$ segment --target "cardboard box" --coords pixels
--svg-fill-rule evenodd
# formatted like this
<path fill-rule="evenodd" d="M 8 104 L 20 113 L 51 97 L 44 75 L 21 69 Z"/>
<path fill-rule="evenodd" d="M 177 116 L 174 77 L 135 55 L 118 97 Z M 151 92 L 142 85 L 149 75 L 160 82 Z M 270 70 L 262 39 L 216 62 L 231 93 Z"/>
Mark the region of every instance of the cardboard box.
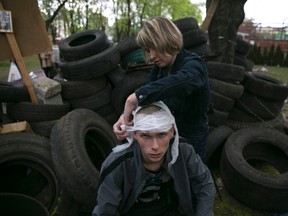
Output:
<path fill-rule="evenodd" d="M 63 102 L 62 97 L 60 93 L 57 93 L 57 94 L 51 97 L 47 98 L 43 98 L 42 96 L 38 95 L 37 95 L 39 102 L 39 103 L 44 104 L 54 104 L 59 105 L 63 104 Z"/>
<path fill-rule="evenodd" d="M 61 92 L 61 87 L 60 83 L 45 76 L 38 76 L 33 78 L 32 79 L 32 83 L 34 87 L 36 94 L 42 98 L 49 98 Z"/>
<path fill-rule="evenodd" d="M 2 125 L 1 133 L 3 134 L 4 133 L 21 132 L 33 132 L 33 129 L 32 131 L 31 127 L 27 121 L 21 121 L 23 122 L 11 123 Z"/>

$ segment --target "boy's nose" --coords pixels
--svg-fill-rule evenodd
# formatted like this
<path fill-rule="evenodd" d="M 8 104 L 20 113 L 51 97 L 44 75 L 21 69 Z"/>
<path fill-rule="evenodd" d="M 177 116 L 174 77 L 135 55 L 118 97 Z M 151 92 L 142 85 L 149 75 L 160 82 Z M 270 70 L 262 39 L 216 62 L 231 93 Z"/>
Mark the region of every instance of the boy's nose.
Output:
<path fill-rule="evenodd" d="M 153 138 L 152 141 L 152 143 L 151 148 L 154 149 L 158 149 L 159 146 L 157 138 Z"/>

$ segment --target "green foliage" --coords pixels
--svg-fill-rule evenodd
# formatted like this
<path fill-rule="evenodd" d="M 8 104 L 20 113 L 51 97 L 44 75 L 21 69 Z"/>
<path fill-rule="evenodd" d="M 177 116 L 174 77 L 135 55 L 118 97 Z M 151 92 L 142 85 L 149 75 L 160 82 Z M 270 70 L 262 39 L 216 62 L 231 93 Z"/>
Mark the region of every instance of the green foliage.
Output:
<path fill-rule="evenodd" d="M 202 21 L 201 12 L 197 4 L 191 4 L 190 0 L 161 0 L 157 1 L 145 0 L 51 0 L 44 0 L 39 1 L 39 5 L 43 19 L 46 21 L 46 26 L 48 30 L 53 36 L 55 38 L 63 35 L 68 36 L 74 33 L 89 29 L 96 29 L 105 31 L 108 35 L 112 37 L 114 42 L 118 42 L 122 39 L 129 36 L 134 35 L 139 31 L 143 22 L 149 18 L 155 16 L 163 16 L 173 20 L 184 17 L 192 17 Z M 108 20 L 113 24 L 108 25 Z"/>
<path fill-rule="evenodd" d="M 280 45 L 279 44 L 276 48 L 274 44 L 268 49 L 266 47 L 264 48 L 259 47 L 261 46 L 254 45 L 252 49 L 248 52 L 247 58 L 254 62 L 256 64 L 262 65 L 277 66 L 288 66 L 288 60 L 287 55 L 285 56 L 283 51 L 282 50 Z"/>
<path fill-rule="evenodd" d="M 273 66 L 276 64 L 274 62 L 275 48 L 274 44 L 272 44 L 269 50 L 268 55 L 268 60 L 267 65 L 272 65 Z"/>
<path fill-rule="evenodd" d="M 277 66 L 282 66 L 284 61 L 284 54 L 282 50 L 280 45 L 279 44 L 276 48 L 274 55 L 274 65 Z"/>

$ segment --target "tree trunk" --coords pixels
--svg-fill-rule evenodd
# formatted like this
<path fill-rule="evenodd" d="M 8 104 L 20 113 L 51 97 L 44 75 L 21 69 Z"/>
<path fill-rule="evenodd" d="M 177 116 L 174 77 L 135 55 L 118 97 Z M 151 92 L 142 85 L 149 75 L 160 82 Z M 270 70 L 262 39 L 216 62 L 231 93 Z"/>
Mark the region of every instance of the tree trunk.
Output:
<path fill-rule="evenodd" d="M 237 32 L 239 27 L 243 21 L 245 17 L 244 9 L 244 5 L 247 0 L 219 0 L 219 3 L 211 22 L 208 29 L 209 41 L 210 48 L 212 53 L 218 55 L 217 61 L 225 63 L 230 63 L 231 65 L 234 61 L 234 54 L 236 42 Z M 207 10 L 213 0 L 206 0 L 206 6 Z"/>

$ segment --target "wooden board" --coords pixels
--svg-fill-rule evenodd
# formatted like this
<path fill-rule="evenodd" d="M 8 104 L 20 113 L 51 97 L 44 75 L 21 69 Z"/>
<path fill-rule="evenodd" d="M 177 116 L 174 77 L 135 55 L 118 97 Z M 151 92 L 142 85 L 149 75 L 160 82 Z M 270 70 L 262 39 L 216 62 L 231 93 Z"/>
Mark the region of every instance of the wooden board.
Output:
<path fill-rule="evenodd" d="M 12 15 L 13 31 L 14 34 L 21 53 L 23 57 L 38 54 L 42 52 L 47 52 L 52 50 L 52 46 L 51 46 L 45 26 L 39 10 L 37 0 L 0 0 L 4 9 L 10 11 Z M 13 54 L 8 43 L 5 33 L 0 33 L 0 60 L 9 60 L 14 58 Z"/>

